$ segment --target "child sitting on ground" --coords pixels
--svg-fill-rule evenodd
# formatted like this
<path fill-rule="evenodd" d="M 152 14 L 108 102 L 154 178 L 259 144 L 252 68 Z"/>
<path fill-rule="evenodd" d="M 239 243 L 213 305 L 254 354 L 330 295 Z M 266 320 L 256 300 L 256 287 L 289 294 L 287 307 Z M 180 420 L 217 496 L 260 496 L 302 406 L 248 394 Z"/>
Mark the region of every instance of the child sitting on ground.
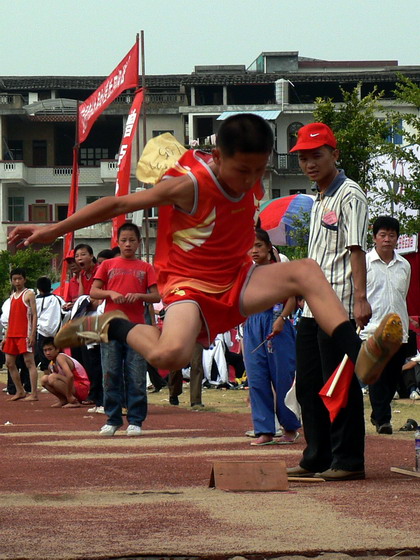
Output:
<path fill-rule="evenodd" d="M 41 385 L 58 398 L 58 402 L 52 405 L 52 407 L 74 408 L 79 407 L 81 402 L 86 399 L 89 392 L 90 384 L 87 374 L 83 366 L 75 359 L 61 352 L 61 350 L 55 346 L 53 337 L 44 339 L 43 348 L 44 355 L 50 362 L 48 368 L 50 372 L 41 378 Z"/>

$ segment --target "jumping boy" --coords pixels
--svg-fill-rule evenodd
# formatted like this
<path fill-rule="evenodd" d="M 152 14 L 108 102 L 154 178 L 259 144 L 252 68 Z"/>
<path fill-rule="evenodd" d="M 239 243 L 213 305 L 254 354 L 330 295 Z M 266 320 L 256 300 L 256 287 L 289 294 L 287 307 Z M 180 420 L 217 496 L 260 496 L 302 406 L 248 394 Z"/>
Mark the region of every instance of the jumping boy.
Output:
<path fill-rule="evenodd" d="M 256 198 L 262 198 L 261 183 L 273 146 L 273 135 L 270 124 L 254 114 L 238 114 L 223 121 L 217 137 L 217 143 L 210 159 L 200 152 L 186 152 L 175 166 L 177 176 L 160 181 L 153 188 L 121 197 L 107 197 L 97 200 L 63 221 L 46 226 L 19 226 L 10 233 L 9 241 L 14 243 L 26 238 L 25 246 L 34 242 L 50 243 L 63 234 L 140 209 L 160 206 L 158 248 L 155 263 L 158 273 L 158 286 L 167 310 L 162 331 L 147 325 L 136 325 L 111 313 L 95 318 L 80 319 L 67 324 L 57 336 L 57 342 L 69 345 L 85 344 L 89 340 L 117 340 L 127 343 L 156 367 L 171 370 L 179 369 L 189 362 L 196 339 L 208 343 L 219 333 L 243 322 L 246 316 L 264 310 L 293 295 L 302 295 L 310 306 L 322 329 L 336 341 L 356 364 L 356 371 L 363 381 L 372 382 L 378 377 L 390 355 L 397 350 L 401 342 L 401 324 L 397 316 L 389 316 L 379 326 L 376 333 L 362 347 L 345 310 L 317 264 L 310 259 L 276 264 L 266 267 L 254 267 L 248 253 L 253 244 L 255 233 Z"/>
<path fill-rule="evenodd" d="M 52 405 L 52 407 L 75 408 L 80 407 L 80 403 L 87 398 L 90 383 L 86 372 L 83 366 L 75 359 L 61 352 L 61 350 L 55 346 L 53 337 L 45 338 L 43 342 L 43 351 L 45 356 L 50 362 L 48 368 L 50 372 L 41 377 L 41 385 L 58 398 L 58 402 Z"/>
<path fill-rule="evenodd" d="M 34 292 L 25 287 L 26 281 L 26 271 L 22 268 L 15 268 L 10 272 L 11 283 L 14 291 L 10 297 L 10 307 L 8 323 L 1 347 L 6 357 L 6 364 L 16 388 L 16 394 L 8 400 L 14 401 L 21 399 L 32 401 L 38 400 L 37 389 L 38 375 L 34 357 L 37 332 L 37 313 Z M 21 354 L 30 373 L 31 393 L 27 396 L 21 382 L 19 372 L 16 366 L 16 359 Z"/>

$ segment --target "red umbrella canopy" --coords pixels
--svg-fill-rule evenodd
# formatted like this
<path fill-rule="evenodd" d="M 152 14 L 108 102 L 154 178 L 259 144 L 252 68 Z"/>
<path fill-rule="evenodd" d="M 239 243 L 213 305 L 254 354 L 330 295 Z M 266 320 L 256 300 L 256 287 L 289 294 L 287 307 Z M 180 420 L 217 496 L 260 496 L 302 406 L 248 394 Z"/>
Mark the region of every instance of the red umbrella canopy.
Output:
<path fill-rule="evenodd" d="M 273 199 L 262 204 L 260 213 L 261 227 L 267 231 L 273 244 L 278 245 L 287 245 L 291 246 L 296 244 L 291 234 L 295 228 L 294 223 L 296 218 L 305 221 L 311 210 L 313 203 L 314 197 L 310 195 L 300 194 L 296 194 Z"/>

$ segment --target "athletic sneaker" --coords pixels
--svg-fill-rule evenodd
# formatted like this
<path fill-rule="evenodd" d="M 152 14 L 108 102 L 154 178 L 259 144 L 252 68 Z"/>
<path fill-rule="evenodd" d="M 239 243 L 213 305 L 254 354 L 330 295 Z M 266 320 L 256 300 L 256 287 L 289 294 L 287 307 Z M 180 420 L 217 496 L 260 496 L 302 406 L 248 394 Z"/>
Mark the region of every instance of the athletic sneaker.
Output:
<path fill-rule="evenodd" d="M 87 412 L 90 413 L 94 413 L 105 414 L 104 407 L 102 406 L 95 406 L 93 407 L 88 409 Z"/>
<path fill-rule="evenodd" d="M 128 320 L 128 317 L 121 310 L 116 310 L 100 315 L 93 315 L 77 318 L 66 323 L 57 334 L 54 339 L 54 344 L 61 348 L 82 346 L 94 343 L 104 342 L 108 342 L 108 332 L 109 324 L 112 319 L 119 318 Z"/>
<path fill-rule="evenodd" d="M 105 424 L 100 430 L 99 434 L 102 436 L 108 436 L 106 437 L 114 436 L 116 432 L 121 426 L 117 426 Z"/>
<path fill-rule="evenodd" d="M 420 398 L 420 394 L 417 390 L 413 390 L 410 394 L 410 399 L 415 400 L 419 400 Z"/>
<path fill-rule="evenodd" d="M 388 313 L 382 320 L 372 336 L 363 342 L 358 355 L 355 366 L 355 372 L 362 383 L 367 384 L 373 384 L 378 380 L 384 368 L 391 358 L 398 350 L 402 343 L 403 332 L 401 319 L 396 313 Z"/>
<path fill-rule="evenodd" d="M 141 435 L 142 431 L 140 426 L 130 424 L 127 428 L 126 433 L 127 436 L 137 436 Z"/>

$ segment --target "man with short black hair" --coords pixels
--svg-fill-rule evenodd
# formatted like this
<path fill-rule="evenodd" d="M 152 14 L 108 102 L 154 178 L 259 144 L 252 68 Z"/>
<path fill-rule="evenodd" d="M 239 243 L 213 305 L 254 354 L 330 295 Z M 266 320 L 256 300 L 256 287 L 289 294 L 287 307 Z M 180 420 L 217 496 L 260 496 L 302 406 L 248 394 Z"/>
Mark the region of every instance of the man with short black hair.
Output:
<path fill-rule="evenodd" d="M 367 199 L 361 187 L 337 168 L 339 153 L 333 131 L 323 123 L 311 123 L 298 130 L 297 143 L 291 151 L 298 153 L 299 165 L 310 180 L 315 182 L 318 195 L 312 207 L 308 252 L 308 256 L 317 262 L 349 315 L 351 322 L 346 323 L 346 333 L 341 333 L 350 340 L 354 340 L 356 324 L 362 328 L 369 321 L 371 310 L 366 297 L 366 273 L 365 256 L 368 219 Z M 301 406 L 305 438 L 307 445 L 299 465 L 288 469 L 290 476 L 316 476 L 332 482 L 365 478 L 364 461 L 364 440 L 365 434 L 363 400 L 358 380 L 354 374 L 349 390 L 347 406 L 342 409 L 332 424 L 328 412 L 318 393 L 341 361 L 344 354 L 332 338 L 323 331 L 306 301 L 298 327 L 296 344 L 297 360 L 296 385 L 297 397 Z M 354 344 L 361 344 L 357 336 Z M 348 357 L 354 361 L 350 352 Z"/>
<path fill-rule="evenodd" d="M 403 344 L 386 366 L 380 379 L 369 387 L 369 396 L 372 408 L 371 420 L 379 434 L 392 434 L 391 415 L 391 404 L 407 354 L 409 322 L 406 301 L 411 275 L 411 268 L 409 262 L 396 252 L 399 234 L 399 221 L 391 216 L 379 216 L 373 224 L 373 238 L 375 246 L 366 256 L 367 274 L 367 297 L 372 309 L 372 318 L 360 335 L 363 340 L 368 338 L 380 322 L 383 313 L 394 312 L 398 313 L 402 321 L 403 329 Z"/>

